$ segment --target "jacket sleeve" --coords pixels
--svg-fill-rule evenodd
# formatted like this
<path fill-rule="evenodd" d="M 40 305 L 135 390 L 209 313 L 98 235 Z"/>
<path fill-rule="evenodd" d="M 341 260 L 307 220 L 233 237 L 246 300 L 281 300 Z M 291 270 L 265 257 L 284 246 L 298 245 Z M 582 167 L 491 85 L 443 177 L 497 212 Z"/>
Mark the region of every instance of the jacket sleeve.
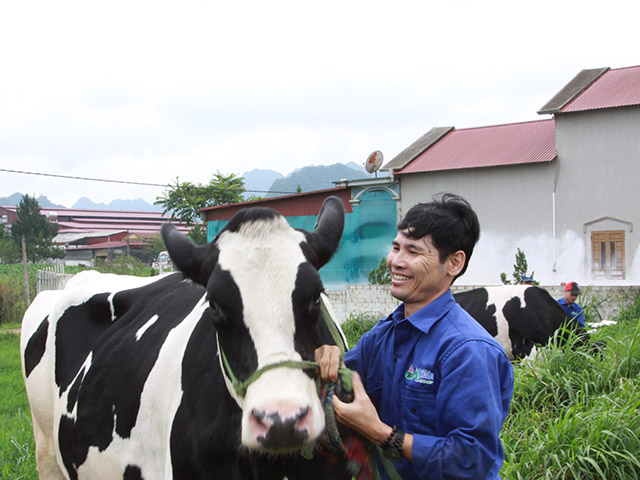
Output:
<path fill-rule="evenodd" d="M 440 386 L 435 396 L 435 432 L 431 434 L 414 433 L 411 468 L 419 479 L 445 479 L 449 478 L 466 479 L 493 478 L 497 476 L 504 455 L 499 433 L 508 412 L 513 386 L 513 370 L 508 358 L 498 347 L 482 340 L 469 340 L 446 354 L 442 361 Z M 411 432 L 408 424 L 407 431 Z"/>

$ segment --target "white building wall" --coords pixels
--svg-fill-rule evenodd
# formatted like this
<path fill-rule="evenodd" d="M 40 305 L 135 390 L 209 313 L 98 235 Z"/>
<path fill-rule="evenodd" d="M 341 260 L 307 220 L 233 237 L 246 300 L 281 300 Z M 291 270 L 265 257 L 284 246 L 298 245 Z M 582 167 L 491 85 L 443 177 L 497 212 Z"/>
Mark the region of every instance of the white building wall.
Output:
<path fill-rule="evenodd" d="M 500 285 L 500 273 L 504 272 L 511 278 L 517 247 L 524 251 L 531 272 L 535 272 L 535 279 L 546 285 L 554 285 L 573 280 L 585 285 L 640 285 L 640 240 L 636 231 L 640 222 L 640 106 L 556 115 L 556 149 L 559 157 L 549 163 L 467 169 L 398 176 L 401 186 L 401 214 L 416 203 L 429 201 L 434 193 L 446 191 L 460 194 L 469 201 L 480 218 L 481 237 L 470 263 L 469 270 L 459 281 L 472 285 Z M 591 270 L 591 234 L 593 230 L 623 230 L 625 234 L 625 278 L 613 280 L 593 277 Z"/>
<path fill-rule="evenodd" d="M 535 271 L 535 279 L 547 284 L 554 284 L 573 279 L 559 279 L 553 270 L 554 258 L 553 225 L 553 188 L 558 160 L 546 163 L 501 167 L 491 167 L 398 176 L 401 183 L 401 207 L 403 213 L 417 203 L 430 201 L 433 195 L 440 192 L 451 192 L 462 196 L 469 202 L 478 215 L 481 228 L 481 237 L 470 262 L 468 270 L 458 281 L 468 285 L 501 285 L 500 274 L 504 271 L 510 279 L 518 247 L 525 252 L 530 271 Z"/>
<path fill-rule="evenodd" d="M 560 164 L 558 179 L 557 210 L 557 222 L 561 237 L 567 241 L 566 253 L 559 260 L 559 268 L 570 267 L 581 273 L 578 278 L 601 284 L 613 283 L 640 284 L 640 242 L 636 230 L 640 222 L 640 107 L 624 107 L 556 115 L 556 141 Z M 591 230 L 625 230 L 625 267 L 626 277 L 623 281 L 595 279 L 591 278 Z"/>

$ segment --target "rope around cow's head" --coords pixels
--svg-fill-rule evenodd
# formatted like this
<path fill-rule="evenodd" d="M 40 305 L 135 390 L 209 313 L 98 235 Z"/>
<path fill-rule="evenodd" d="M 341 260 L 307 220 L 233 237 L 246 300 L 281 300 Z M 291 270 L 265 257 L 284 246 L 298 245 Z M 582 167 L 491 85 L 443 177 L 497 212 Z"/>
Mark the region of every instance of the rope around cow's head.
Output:
<path fill-rule="evenodd" d="M 353 371 L 341 365 L 338 371 L 338 382 L 321 382 L 320 378 L 316 377 L 317 392 L 322 402 L 326 425 L 325 432 L 319 440 L 308 445 L 301 453 L 306 458 L 312 458 L 313 452 L 317 450 L 325 457 L 334 455 L 342 459 L 347 470 L 356 480 L 373 479 L 378 480 L 380 476 L 372 453 L 376 452 L 387 472 L 392 480 L 402 480 L 395 468 L 382 452 L 379 446 L 354 433 L 349 433 L 348 438 L 343 439 L 339 431 L 338 424 L 333 406 L 333 397 L 338 391 L 342 392 L 342 400 L 349 401 L 353 400 L 353 385 L 352 381 Z M 243 400 L 249 386 L 269 370 L 280 368 L 287 368 L 307 370 L 319 368 L 319 364 L 315 361 L 295 360 L 287 360 L 266 365 L 258 369 L 244 381 L 239 380 L 233 371 L 225 354 L 218 340 L 218 350 L 225 375 L 239 399 Z M 321 312 L 336 344 L 341 350 L 340 361 L 342 362 L 347 347 L 345 338 L 338 326 L 326 295 L 321 294 Z"/>
<path fill-rule="evenodd" d="M 239 399 L 243 400 L 246 394 L 248 387 L 265 373 L 270 370 L 281 368 L 286 368 L 307 370 L 319 368 L 319 364 L 315 361 L 297 360 L 286 360 L 263 366 L 257 370 L 244 381 L 239 380 L 233 371 L 219 341 L 217 341 L 217 345 L 224 373 L 234 390 Z M 320 296 L 320 302 L 321 314 L 333 338 L 335 345 L 339 347 L 341 351 L 340 362 L 344 358 L 344 354 L 347 349 L 346 339 L 337 325 L 337 320 L 326 295 L 323 292 Z M 351 385 L 351 375 L 349 373 L 346 385 Z M 341 366 L 342 376 L 347 369 Z M 318 393 L 320 388 L 318 384 Z"/>

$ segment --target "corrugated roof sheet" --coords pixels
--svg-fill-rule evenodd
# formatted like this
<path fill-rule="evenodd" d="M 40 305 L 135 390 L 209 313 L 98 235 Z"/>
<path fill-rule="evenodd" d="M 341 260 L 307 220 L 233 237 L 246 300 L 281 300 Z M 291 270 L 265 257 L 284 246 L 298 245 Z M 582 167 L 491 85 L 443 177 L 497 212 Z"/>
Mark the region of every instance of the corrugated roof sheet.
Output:
<path fill-rule="evenodd" d="M 555 119 L 456 130 L 453 130 L 424 152 L 419 155 L 404 168 L 396 173 L 402 174 L 459 169 L 548 162 L 556 158 L 555 141 Z"/>
<path fill-rule="evenodd" d="M 124 241 L 110 241 L 88 245 L 70 245 L 66 247 L 66 251 L 87 250 L 95 250 L 115 248 L 138 247 L 143 247 L 145 246 L 144 242 L 138 242 L 132 241 L 128 242 Z"/>
<path fill-rule="evenodd" d="M 382 170 L 400 170 L 406 166 L 411 161 L 440 140 L 441 138 L 454 129 L 454 127 L 434 127 L 421 137 L 397 155 L 390 161 L 382 167 Z"/>
<path fill-rule="evenodd" d="M 640 66 L 631 67 L 609 70 L 605 73 L 571 102 L 559 111 L 563 113 L 627 106 L 636 105 L 640 105 Z"/>
<path fill-rule="evenodd" d="M 540 114 L 553 114 L 558 112 L 592 84 L 605 73 L 610 70 L 607 66 L 606 68 L 588 69 L 583 69 L 549 101 L 537 112 Z"/>
<path fill-rule="evenodd" d="M 236 213 L 245 208 L 258 206 L 271 208 L 286 217 L 305 216 L 317 215 L 319 212 L 324 201 L 328 196 L 335 196 L 341 199 L 346 213 L 352 213 L 352 206 L 350 202 L 351 196 L 351 189 L 344 186 L 334 188 L 268 198 L 220 206 L 208 207 L 200 210 L 206 216 L 206 221 L 223 220 L 229 220 Z"/>
<path fill-rule="evenodd" d="M 103 232 L 111 230 L 121 230 L 140 234 L 159 233 L 162 224 L 170 222 L 170 218 L 159 212 L 131 211 L 98 210 L 82 209 L 70 209 L 45 207 L 40 209 L 42 214 L 59 225 L 59 233 L 70 233 Z M 180 222 L 172 222 L 181 232 L 186 233 L 192 228 Z M 4 206 L 3 209 L 10 213 L 15 214 L 17 206 Z"/>

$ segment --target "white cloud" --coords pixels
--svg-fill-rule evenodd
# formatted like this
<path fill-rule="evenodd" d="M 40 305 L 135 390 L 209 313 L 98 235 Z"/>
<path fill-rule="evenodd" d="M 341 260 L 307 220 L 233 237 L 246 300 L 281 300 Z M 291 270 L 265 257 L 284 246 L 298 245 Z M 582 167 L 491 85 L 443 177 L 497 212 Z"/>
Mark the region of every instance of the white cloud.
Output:
<path fill-rule="evenodd" d="M 243 173 L 254 168 L 271 168 L 285 174 L 304 165 L 354 161 L 361 162 L 372 150 L 381 149 L 388 160 L 432 127 L 450 125 L 460 128 L 537 119 L 536 111 L 582 68 L 631 66 L 637 63 L 635 23 L 640 6 L 614 0 L 604 9 L 593 1 L 539 1 L 535 5 L 499 0 L 434 2 L 328 1 L 321 4 L 277 0 L 272 2 L 118 1 L 103 3 L 80 1 L 3 2 L 0 13 L 0 168 L 167 184 L 176 177 L 205 183 L 215 171 Z M 52 201 L 69 205 L 82 195 L 101 202 L 117 197 L 154 199 L 157 194 L 151 187 L 134 187 L 38 177 L 0 172 L 0 197 L 19 191 L 47 195 Z"/>

